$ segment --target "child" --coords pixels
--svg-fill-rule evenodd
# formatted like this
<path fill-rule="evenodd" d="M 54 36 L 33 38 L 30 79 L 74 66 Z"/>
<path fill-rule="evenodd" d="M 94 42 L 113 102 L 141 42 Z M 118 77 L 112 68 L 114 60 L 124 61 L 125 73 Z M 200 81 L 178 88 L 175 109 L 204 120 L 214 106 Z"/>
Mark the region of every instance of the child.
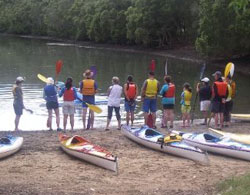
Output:
<path fill-rule="evenodd" d="M 120 107 L 120 103 L 121 97 L 123 90 L 123 89 L 119 84 L 119 78 L 117 77 L 113 77 L 112 79 L 112 83 L 113 85 L 109 87 L 108 92 L 108 117 L 107 121 L 106 130 L 109 130 L 109 126 L 112 116 L 113 109 L 115 110 L 116 116 L 118 123 L 118 128 L 116 129 L 120 130 L 121 128 L 121 124 Z"/>
<path fill-rule="evenodd" d="M 183 123 L 182 127 L 186 127 L 190 127 L 190 116 L 191 106 L 192 90 L 189 83 L 184 83 L 183 87 L 183 91 L 181 95 L 182 100 L 181 101 L 181 107 Z M 185 124 L 186 120 L 187 122 L 187 126 Z"/>

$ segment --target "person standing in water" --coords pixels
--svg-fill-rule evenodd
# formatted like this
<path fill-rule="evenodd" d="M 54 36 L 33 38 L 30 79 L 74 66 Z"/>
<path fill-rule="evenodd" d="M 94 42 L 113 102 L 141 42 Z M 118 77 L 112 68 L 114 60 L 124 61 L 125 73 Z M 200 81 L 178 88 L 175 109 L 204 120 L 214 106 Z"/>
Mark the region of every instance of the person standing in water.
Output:
<path fill-rule="evenodd" d="M 125 83 L 123 89 L 125 97 L 125 102 L 126 118 L 127 125 L 129 125 L 130 119 L 131 121 L 131 126 L 133 126 L 134 118 L 134 112 L 136 105 L 136 99 L 138 95 L 138 88 L 136 84 L 136 83 L 133 82 L 133 78 L 130 74 L 127 79 L 127 83 Z"/>
<path fill-rule="evenodd" d="M 82 101 L 83 113 L 82 117 L 83 123 L 83 129 L 86 130 L 86 117 L 87 111 L 88 105 L 87 107 L 86 103 L 90 104 L 95 105 L 95 95 L 97 92 L 97 85 L 96 81 L 92 78 L 93 76 L 93 72 L 91 72 L 91 70 L 87 69 L 83 74 L 84 78 L 80 83 L 80 91 L 82 94 Z M 91 110 L 89 110 L 90 114 L 90 129 L 94 129 L 94 112 Z"/>
<path fill-rule="evenodd" d="M 19 123 L 21 116 L 23 113 L 23 109 L 25 109 L 25 107 L 23 103 L 23 99 L 22 84 L 24 82 L 24 78 L 19 76 L 19 77 L 16 78 L 15 86 L 14 84 L 12 91 L 14 98 L 14 100 L 13 105 L 16 116 L 15 119 L 15 131 L 18 131 L 19 129 Z"/>
<path fill-rule="evenodd" d="M 170 125 L 169 128 L 173 128 L 174 114 L 175 96 L 175 86 L 171 81 L 171 76 L 165 76 L 164 79 L 165 84 L 163 86 L 160 92 L 160 93 L 162 96 L 163 114 L 163 121 L 166 126 L 164 127 L 167 128 L 168 128 L 168 121 L 170 121 Z"/>
<path fill-rule="evenodd" d="M 190 116 L 191 106 L 192 90 L 189 83 L 184 83 L 183 87 L 183 91 L 181 95 L 181 107 L 183 123 L 182 127 L 190 127 Z M 186 122 L 187 120 L 187 124 L 186 126 Z"/>
<path fill-rule="evenodd" d="M 121 97 L 123 89 L 122 88 L 119 84 L 119 78 L 117 77 L 113 77 L 112 80 L 112 86 L 109 87 L 108 92 L 108 117 L 107 121 L 106 130 L 109 130 L 109 126 L 111 121 L 113 110 L 114 109 L 115 111 L 118 124 L 118 125 L 117 129 L 120 130 L 121 128 L 121 122 L 120 109 L 120 105 Z"/>
<path fill-rule="evenodd" d="M 152 114 L 153 124 L 153 128 L 156 128 L 155 124 L 156 120 L 157 101 L 157 95 L 159 91 L 160 87 L 159 88 L 159 83 L 155 78 L 155 73 L 151 71 L 150 73 L 149 71 L 148 79 L 144 81 L 141 92 L 141 99 L 143 103 L 144 120 L 144 124 L 147 125 L 148 121 L 148 115 L 150 111 Z"/>
<path fill-rule="evenodd" d="M 63 101 L 63 106 L 64 122 L 63 120 L 64 131 L 66 130 L 67 122 L 68 115 L 70 118 L 71 130 L 75 129 L 74 128 L 74 118 L 75 108 L 74 101 L 77 97 L 77 92 L 75 87 L 73 87 L 73 80 L 70 76 L 69 78 L 67 78 L 65 85 L 66 86 L 62 88 L 59 94 L 59 98 L 63 96 L 64 103 Z"/>
<path fill-rule="evenodd" d="M 59 110 L 59 106 L 58 102 L 56 86 L 55 87 L 53 78 L 49 77 L 47 79 L 47 84 L 44 88 L 44 97 L 46 101 L 46 106 L 48 110 L 48 117 L 47 122 L 47 126 L 52 132 L 52 111 L 54 110 L 56 117 L 57 131 L 61 131 L 60 124 Z"/>

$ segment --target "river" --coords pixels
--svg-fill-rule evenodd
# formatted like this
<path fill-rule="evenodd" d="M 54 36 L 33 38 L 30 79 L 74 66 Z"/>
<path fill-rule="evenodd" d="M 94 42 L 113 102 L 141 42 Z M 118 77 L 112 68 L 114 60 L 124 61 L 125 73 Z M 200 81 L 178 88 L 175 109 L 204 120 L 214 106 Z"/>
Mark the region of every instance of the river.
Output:
<path fill-rule="evenodd" d="M 42 98 L 44 83 L 37 78 L 38 73 L 47 76 L 55 77 L 55 64 L 58 59 L 63 60 L 63 66 L 62 71 L 59 76 L 59 81 L 65 81 L 69 75 L 73 78 L 75 86 L 78 87 L 78 83 L 83 79 L 82 75 L 85 70 L 94 64 L 97 68 L 97 74 L 96 78 L 99 90 L 97 99 L 106 100 L 106 92 L 111 83 L 112 76 L 119 76 L 122 86 L 129 74 L 133 75 L 140 88 L 147 75 L 152 58 L 156 60 L 156 78 L 163 84 L 164 69 L 166 58 L 154 55 L 103 49 L 71 45 L 55 45 L 53 41 L 0 35 L 0 106 L 0 130 L 14 130 L 14 117 L 12 87 L 17 76 L 22 76 L 26 78 L 23 88 L 24 96 L 24 103 L 26 107 L 33 110 L 33 114 L 24 111 L 20 124 L 20 129 L 25 130 L 45 130 L 46 126 L 47 112 L 44 99 Z M 172 76 L 173 80 L 177 87 L 175 112 L 177 119 L 180 119 L 180 105 L 179 107 L 180 96 L 184 82 L 188 82 L 194 87 L 198 80 L 202 64 L 198 64 L 193 62 L 168 58 L 168 74 Z M 237 84 L 237 96 L 235 100 L 234 113 L 243 113 L 249 111 L 250 88 L 249 84 L 250 78 L 241 74 L 236 72 L 234 78 Z M 96 127 L 105 126 L 107 113 L 107 105 L 99 105 L 103 110 L 102 114 L 96 115 Z M 81 113 L 81 107 L 79 104 L 76 109 L 75 124 L 76 129 L 82 128 Z M 204 75 L 212 79 L 212 73 L 218 70 L 212 64 L 208 64 Z M 141 104 L 139 101 L 136 111 L 137 124 L 142 124 L 142 119 Z M 198 103 L 196 109 L 196 117 L 200 117 Z M 122 118 L 125 118 L 123 103 L 121 109 Z M 161 110 L 160 97 L 158 103 L 158 109 Z M 113 121 L 116 125 L 115 116 Z M 62 125 L 62 114 L 61 116 L 61 127 Z"/>

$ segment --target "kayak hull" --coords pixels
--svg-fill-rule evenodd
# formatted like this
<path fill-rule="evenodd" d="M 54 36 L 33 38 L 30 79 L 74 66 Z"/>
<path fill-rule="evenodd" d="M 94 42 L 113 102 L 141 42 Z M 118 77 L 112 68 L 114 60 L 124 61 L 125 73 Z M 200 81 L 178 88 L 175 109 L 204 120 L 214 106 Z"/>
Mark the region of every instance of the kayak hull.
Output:
<path fill-rule="evenodd" d="M 10 144 L 0 144 L 0 159 L 4 158 L 13 154 L 20 150 L 23 144 L 23 138 L 21 137 L 16 137 L 8 136 L 10 140 Z"/>
<path fill-rule="evenodd" d="M 67 143 L 60 138 L 61 137 L 66 135 L 59 135 L 59 139 L 61 143 L 61 147 L 63 151 L 72 156 L 90 163 L 109 170 L 116 172 L 118 172 L 118 158 L 112 155 L 104 149 L 99 146 L 95 145 L 90 142 L 86 140 L 86 141 L 82 147 L 78 144 L 79 145 L 73 145 L 67 146 Z M 109 155 L 109 157 L 105 157 L 105 153 Z M 95 152 L 95 148 L 99 148 L 96 150 Z M 70 138 L 69 136 L 68 139 Z M 90 151 L 89 149 L 90 147 Z"/>
<path fill-rule="evenodd" d="M 161 143 L 152 140 L 146 140 L 139 136 L 137 136 L 140 130 L 134 131 L 132 130 L 134 129 L 129 129 L 129 127 L 123 126 L 122 131 L 123 134 L 130 139 L 135 142 L 146 147 L 162 152 L 181 157 L 193 160 L 202 164 L 208 164 L 209 162 L 208 158 L 207 153 L 197 148 L 190 146 L 189 146 L 183 142 L 174 142 L 162 145 Z M 164 137 L 165 136 L 156 131 L 160 135 L 156 138 Z M 148 128 L 147 126 L 142 127 L 145 128 L 143 127 Z"/>
<path fill-rule="evenodd" d="M 231 114 L 231 118 L 235 120 L 243 121 L 250 122 L 250 114 Z"/>

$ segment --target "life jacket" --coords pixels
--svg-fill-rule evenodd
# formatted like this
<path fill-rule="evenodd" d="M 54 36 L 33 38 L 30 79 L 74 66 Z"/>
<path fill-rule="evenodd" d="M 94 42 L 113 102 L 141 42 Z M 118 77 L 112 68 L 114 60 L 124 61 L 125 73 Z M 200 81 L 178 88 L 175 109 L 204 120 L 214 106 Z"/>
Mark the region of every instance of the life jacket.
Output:
<path fill-rule="evenodd" d="M 170 136 L 165 136 L 164 139 L 164 143 L 181 142 L 180 141 L 182 140 L 182 136 L 178 135 L 168 135 Z"/>
<path fill-rule="evenodd" d="M 215 84 L 217 88 L 217 92 L 219 97 L 226 97 L 227 89 L 227 83 L 225 82 L 220 82 L 217 81 L 213 83 Z"/>
<path fill-rule="evenodd" d="M 171 83 L 169 83 L 169 87 L 167 91 L 165 92 L 164 97 L 168 98 L 172 98 L 175 97 L 175 85 Z"/>
<path fill-rule="evenodd" d="M 92 79 L 85 79 L 81 82 L 83 82 L 83 86 L 82 93 L 84 95 L 94 95 L 95 93 L 95 89 L 94 85 L 95 81 Z"/>
<path fill-rule="evenodd" d="M 146 91 L 145 93 L 146 97 L 155 97 L 157 93 L 157 85 L 158 83 L 156 79 L 147 79 L 147 84 Z"/>
<path fill-rule="evenodd" d="M 126 92 L 129 99 L 134 99 L 136 95 L 136 84 L 132 83 L 127 83 L 127 85 Z"/>
<path fill-rule="evenodd" d="M 72 87 L 68 90 L 66 87 L 64 92 L 63 99 L 65 101 L 74 101 L 75 97 L 74 96 L 74 88 Z"/>
<path fill-rule="evenodd" d="M 192 93 L 187 90 L 185 90 L 184 93 L 184 103 L 186 106 L 190 106 L 191 104 Z"/>

